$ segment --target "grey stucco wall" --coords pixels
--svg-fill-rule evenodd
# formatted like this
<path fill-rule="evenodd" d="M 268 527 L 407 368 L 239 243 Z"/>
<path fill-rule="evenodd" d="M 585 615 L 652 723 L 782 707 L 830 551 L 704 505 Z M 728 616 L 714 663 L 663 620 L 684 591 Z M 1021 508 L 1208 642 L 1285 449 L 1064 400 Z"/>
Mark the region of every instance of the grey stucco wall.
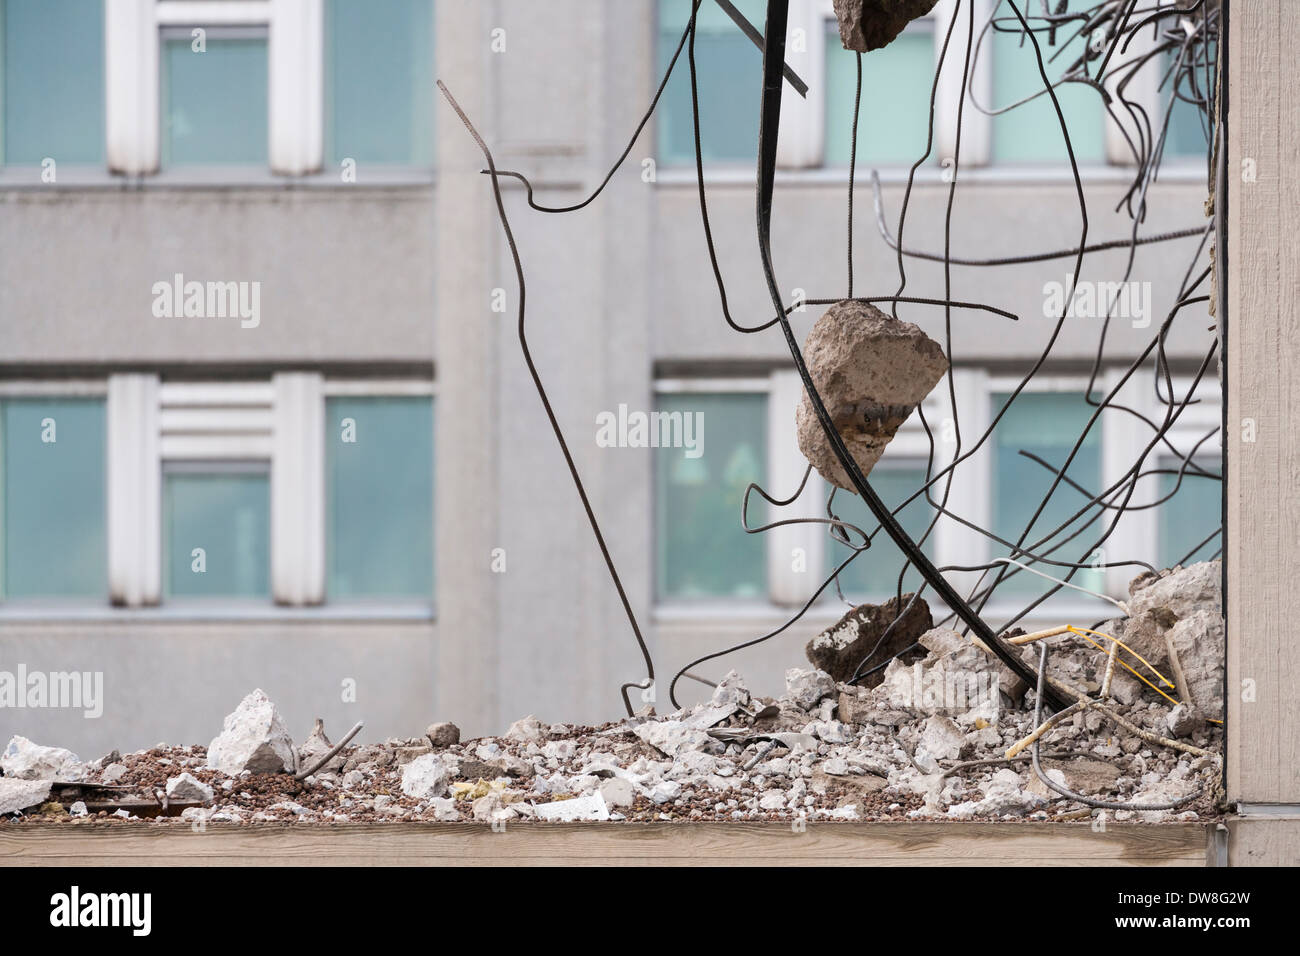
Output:
<path fill-rule="evenodd" d="M 354 185 L 330 188 L 172 189 L 150 187 L 136 190 L 102 189 L 0 190 L 0 362 L 47 365 L 86 363 L 165 364 L 214 363 L 431 361 L 433 352 L 432 187 L 374 189 Z M 257 328 L 241 328 L 237 318 L 157 318 L 152 312 L 154 282 L 171 280 L 176 272 L 197 281 L 260 281 L 262 318 Z"/>
<path fill-rule="evenodd" d="M 93 759 L 116 748 L 126 752 L 160 742 L 205 745 L 221 730 L 222 720 L 252 688 L 261 687 L 276 703 L 293 738 L 300 741 L 309 734 L 315 717 L 324 718 L 327 730 L 336 740 L 358 720 L 366 720 L 362 741 L 421 735 L 429 723 L 440 718 L 434 698 L 436 627 L 428 622 L 254 621 L 144 621 L 133 619 L 70 623 L 5 623 L 0 626 L 0 670 L 14 673 L 21 663 L 30 672 L 80 671 L 103 674 L 103 713 L 97 718 L 87 718 L 82 709 L 0 708 L 0 738 L 20 733 L 40 743 L 67 746 L 84 759 Z M 355 686 L 355 703 L 344 700 L 345 692 Z"/>

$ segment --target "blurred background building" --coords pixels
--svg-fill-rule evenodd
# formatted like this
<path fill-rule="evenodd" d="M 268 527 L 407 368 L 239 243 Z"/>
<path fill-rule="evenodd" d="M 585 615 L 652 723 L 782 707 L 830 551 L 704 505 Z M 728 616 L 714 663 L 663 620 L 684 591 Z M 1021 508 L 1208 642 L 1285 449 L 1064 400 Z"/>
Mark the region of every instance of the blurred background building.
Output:
<path fill-rule="evenodd" d="M 527 173 L 544 204 L 567 205 L 588 196 L 626 145 L 686 27 L 691 0 L 0 0 L 0 671 L 103 673 L 103 716 L 86 720 L 80 708 L 0 708 L 0 729 L 83 752 L 209 740 L 245 692 L 262 686 L 301 736 L 318 714 L 336 734 L 364 717 L 369 738 L 416 735 L 435 718 L 487 733 L 530 711 L 549 721 L 596 721 L 621 715 L 618 684 L 644 675 L 634 642 L 519 351 L 515 278 L 477 148 L 433 86 L 441 77 L 492 145 L 498 166 Z M 804 473 L 793 435 L 799 386 L 779 331 L 741 335 L 725 324 L 700 222 L 685 54 L 651 121 L 598 201 L 565 217 L 530 212 L 516 183 L 504 188 L 527 277 L 529 343 L 656 661 L 658 708 L 667 709 L 667 679 L 688 660 L 779 627 L 848 552 L 812 524 L 747 536 L 739 526 L 741 496 L 751 480 L 785 497 Z M 792 300 L 846 295 L 845 220 L 856 61 L 839 44 L 829 0 L 793 0 L 790 63 L 811 87 L 805 101 L 787 93 L 773 234 L 777 274 Z M 1081 232 L 1078 198 L 1052 104 L 1044 98 L 993 118 L 966 104 L 951 234 L 953 255 L 977 258 L 1074 247 Z M 761 54 L 711 0 L 703 2 L 697 44 L 708 205 L 732 317 L 748 326 L 770 318 L 752 218 Z M 1080 315 L 1066 321 L 1045 368 L 951 485 L 948 507 L 1014 541 L 1053 476 L 1019 450 L 1061 463 L 1093 411 L 1084 400 L 1103 319 Z M 865 56 L 857 155 L 855 295 L 895 295 L 899 264 L 874 224 L 869 169 L 879 169 L 885 220 L 895 232 L 909 166 L 925 152 L 933 73 L 954 3 L 946 0 L 886 49 Z M 995 303 L 1020 319 L 954 309 L 950 326 L 964 452 L 1052 337 L 1047 285 L 1068 282 L 1071 258 L 1006 268 L 952 267 L 952 299 Z M 1127 145 L 1096 92 L 1076 85 L 1061 91 L 1088 200 L 1089 242 L 1129 237 Z M 1175 563 L 1219 525 L 1219 483 L 1188 476 L 1165 507 L 1128 514 L 1097 559 Z M 964 11 L 936 89 L 934 145 L 911 194 L 903 243 L 911 249 L 942 252 L 966 42 Z M 1094 397 L 1111 387 L 1160 326 L 1197 251 L 1196 237 L 1137 248 L 1131 277 L 1151 289 L 1149 313 L 1111 320 Z M 1149 186 L 1143 235 L 1204 224 L 1206 134 L 1193 108 L 1177 104 L 1159 180 Z M 808 639 L 847 608 L 832 592 L 775 640 L 696 669 L 714 681 L 733 666 L 759 691 L 774 691 Z M 702 412 L 702 455 L 679 448 L 602 447 L 596 417 L 620 409 Z M 1152 435 L 1135 417 L 1108 413 L 1093 427 L 1067 474 L 1093 493 L 1119 479 Z M 986 107 L 1014 103 L 1040 83 L 1033 49 L 989 33 L 973 65 L 971 94 Z M 887 503 L 899 503 L 923 482 L 930 443 L 914 415 L 871 477 Z M 883 536 L 842 575 L 850 601 L 892 595 L 901 562 Z M 1167 342 L 1176 388 L 1185 389 L 1215 337 L 1201 306 L 1177 320 Z M 947 518 L 924 543 L 938 565 L 973 565 L 1007 552 Z M 1071 591 L 1031 614 L 1027 628 L 1111 617 L 1103 601 Z M 1184 454 L 1220 422 L 1214 371 L 1203 396 L 1180 420 L 1171 444 Z M 940 466 L 957 446 L 946 386 L 926 405 Z M 984 610 L 997 624 L 1033 598 L 1043 580 L 1020 574 Z M 907 295 L 943 297 L 942 265 L 908 259 Z M 1118 281 L 1129 256 L 1125 249 L 1086 256 L 1083 279 Z M 945 341 L 944 309 L 905 304 L 898 314 Z M 1078 584 L 1123 596 L 1132 569 L 1081 573 Z M 1122 394 L 1133 407 L 1164 414 L 1148 374 Z M 1060 494 L 1034 529 L 1054 528 L 1087 499 Z M 1154 116 L 1170 105 L 1155 65 L 1141 92 Z M 827 490 L 814 475 L 803 514 L 823 515 Z M 924 529 L 932 515 L 920 500 L 901 513 L 908 529 Z M 1138 491 L 1151 500 L 1174 489 L 1175 476 L 1156 475 Z M 1200 444 L 1196 461 L 1218 472 L 1218 436 Z M 867 522 L 865 507 L 840 492 L 836 513 Z M 793 316 L 801 337 L 821 311 L 811 306 Z M 760 27 L 762 2 L 736 3 Z M 994 0 L 975 0 L 977 33 Z M 707 689 L 685 681 L 683 700 Z"/>

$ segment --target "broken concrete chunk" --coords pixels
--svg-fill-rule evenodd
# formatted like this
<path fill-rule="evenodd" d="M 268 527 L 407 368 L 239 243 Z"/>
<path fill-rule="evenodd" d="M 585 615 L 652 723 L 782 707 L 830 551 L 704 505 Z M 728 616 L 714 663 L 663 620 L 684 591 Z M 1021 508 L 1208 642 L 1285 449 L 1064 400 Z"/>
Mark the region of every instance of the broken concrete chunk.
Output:
<path fill-rule="evenodd" d="M 866 52 L 884 47 L 894 40 L 911 21 L 928 13 L 936 4 L 938 0 L 834 0 L 833 7 L 838 21 L 841 41 L 846 50 Z"/>
<path fill-rule="evenodd" d="M 255 688 L 225 720 L 222 732 L 208 745 L 207 766 L 231 776 L 236 776 L 245 770 L 255 773 L 278 773 L 293 769 L 293 744 L 274 705 L 262 690 Z"/>
<path fill-rule="evenodd" d="M 688 750 L 705 750 L 713 747 L 713 740 L 704 731 L 691 727 L 679 720 L 666 719 L 661 721 L 639 724 L 633 732 L 646 743 L 669 756 L 673 756 Z"/>
<path fill-rule="evenodd" d="M 448 788 L 448 772 L 439 755 L 430 753 L 419 757 L 406 764 L 402 771 L 401 786 L 402 792 L 408 796 L 420 799 L 426 799 L 445 796 Z"/>
<path fill-rule="evenodd" d="M 332 749 L 333 745 L 326 735 L 322 719 L 316 718 L 312 732 L 299 749 L 300 769 L 305 771 L 312 767 Z M 337 755 L 316 772 L 340 772 L 343 766 L 344 759 Z"/>
<path fill-rule="evenodd" d="M 0 758 L 0 768 L 6 777 L 29 780 L 54 780 L 73 781 L 83 779 L 85 769 L 77 756 L 67 749 L 39 745 L 20 735 L 14 735 Z"/>
<path fill-rule="evenodd" d="M 1167 607 L 1180 619 L 1199 609 L 1221 609 L 1222 563 L 1218 559 L 1191 565 L 1185 568 L 1181 566 L 1153 575 L 1148 572 L 1134 578 L 1129 585 L 1130 599 L 1128 603 L 1130 616 L 1136 616 L 1148 608 L 1159 606 Z"/>
<path fill-rule="evenodd" d="M 750 700 L 750 693 L 741 675 L 733 669 L 727 673 L 714 689 L 710 702 L 710 706 L 717 707 L 737 707 L 747 705 Z"/>
<path fill-rule="evenodd" d="M 192 802 L 207 803 L 212 802 L 214 795 L 212 788 L 200 781 L 187 771 L 177 776 L 169 778 L 166 783 L 165 791 L 169 800 L 178 803 Z"/>
<path fill-rule="evenodd" d="M 950 718 L 935 714 L 927 719 L 922 729 L 919 746 L 933 757 L 940 760 L 957 760 L 968 746 L 965 734 Z"/>
<path fill-rule="evenodd" d="M 842 301 L 835 304 L 815 323 L 804 344 L 804 356 L 820 396 L 846 447 L 864 475 L 871 470 L 898 429 L 946 373 L 948 364 L 941 347 L 915 325 L 892 318 L 866 302 Z M 805 457 L 828 482 L 844 490 L 857 493 L 838 460 L 805 391 L 797 411 L 798 445 Z"/>
<path fill-rule="evenodd" d="M 426 734 L 432 746 L 439 749 L 457 745 L 460 741 L 461 733 L 459 728 L 456 724 L 449 722 L 439 722 L 429 725 Z"/>
<path fill-rule="evenodd" d="M 790 668 L 785 673 L 786 691 L 785 698 L 805 711 L 813 709 L 823 698 L 830 697 L 836 693 L 836 682 L 830 675 L 821 670 L 810 670 L 798 668 Z"/>
<path fill-rule="evenodd" d="M 16 777 L 5 776 L 0 778 L 0 817 L 38 806 L 48 800 L 52 785 L 52 779 L 34 780 L 21 779 Z"/>
<path fill-rule="evenodd" d="M 634 785 L 628 780 L 620 777 L 611 777 L 602 781 L 597 789 L 607 806 L 617 808 L 627 808 L 633 805 L 636 794 Z"/>
<path fill-rule="evenodd" d="M 598 790 L 588 796 L 533 805 L 537 819 L 554 822 L 595 821 L 605 821 L 611 818 L 602 791 Z"/>
<path fill-rule="evenodd" d="M 505 735 L 507 739 L 527 742 L 544 740 L 547 735 L 547 728 L 535 715 L 529 715 L 512 723 Z"/>
<path fill-rule="evenodd" d="M 881 604 L 863 604 L 849 611 L 835 624 L 827 628 L 809 642 L 805 650 L 808 659 L 814 666 L 827 673 L 837 682 L 849 681 L 861 664 L 864 673 L 898 656 L 917 642 L 919 638 L 933 626 L 930 610 L 924 599 L 918 597 L 909 609 L 913 594 L 904 594 L 901 601 L 896 597 Z M 862 677 L 861 686 L 872 687 L 879 685 L 883 679 L 883 669 Z M 924 657 L 926 652 L 919 648 L 903 656 L 904 664 Z"/>
<path fill-rule="evenodd" d="M 1177 621 L 1165 635 L 1167 649 L 1170 655 L 1171 669 L 1181 673 L 1181 679 L 1172 677 L 1178 685 L 1177 695 L 1207 718 L 1222 719 L 1224 706 L 1223 692 L 1225 643 L 1225 629 L 1223 617 L 1217 610 L 1198 610 Z"/>

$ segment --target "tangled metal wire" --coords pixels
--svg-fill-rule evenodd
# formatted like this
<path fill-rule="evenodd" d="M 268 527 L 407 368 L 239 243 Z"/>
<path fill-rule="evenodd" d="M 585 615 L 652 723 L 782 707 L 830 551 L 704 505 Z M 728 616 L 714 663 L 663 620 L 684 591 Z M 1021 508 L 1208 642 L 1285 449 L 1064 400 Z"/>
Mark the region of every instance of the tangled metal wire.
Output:
<path fill-rule="evenodd" d="M 808 298 L 787 307 L 780 296 L 770 249 L 771 213 L 782 88 L 787 82 L 798 91 L 802 82 L 784 63 L 788 0 L 768 0 L 766 30 L 743 29 L 764 51 L 758 156 L 757 235 L 773 316 L 756 324 L 743 324 L 733 317 L 713 239 L 704 180 L 695 44 L 697 15 L 704 0 L 693 0 L 691 16 L 652 99 L 621 154 L 589 197 L 568 206 L 547 206 L 536 201 L 532 184 L 522 172 L 497 169 L 489 148 L 442 82 L 437 84 L 484 154 L 500 222 L 509 246 L 519 287 L 518 333 L 521 349 L 645 663 L 646 678 L 620 686 L 627 714 L 634 714 L 628 689 L 654 686 L 654 663 L 527 345 L 524 270 L 506 213 L 501 180 L 521 181 L 531 210 L 557 215 L 581 209 L 597 199 L 626 159 L 652 115 L 685 48 L 689 70 L 699 210 L 723 319 L 736 332 L 752 335 L 779 326 L 814 410 L 843 469 L 878 523 L 868 531 L 837 516 L 832 489 L 822 518 L 790 517 L 752 526 L 748 511 L 752 492 L 776 509 L 793 506 L 808 488 L 811 464 L 791 496 L 782 498 L 751 482 L 742 502 L 741 529 L 749 535 L 792 524 L 818 523 L 850 551 L 788 620 L 765 635 L 703 655 L 677 671 L 668 689 L 675 707 L 677 681 L 699 665 L 772 639 L 797 623 L 833 583 L 842 600 L 839 577 L 884 532 L 905 555 L 897 577 L 896 606 L 902 604 L 904 577 L 914 566 L 924 580 L 850 680 L 859 681 L 888 662 L 864 669 L 911 606 L 930 589 L 960 623 L 1041 694 L 1040 702 L 1057 712 L 1068 704 L 998 637 L 1063 588 L 1082 570 L 1121 567 L 1155 569 L 1142 560 L 1091 561 L 1126 513 L 1157 508 L 1178 492 L 1187 476 L 1221 481 L 1221 476 L 1194 460 L 1201 447 L 1222 432 L 1214 427 L 1186 451 L 1174 446 L 1170 431 L 1199 396 L 1220 344 L 1217 336 L 1205 352 L 1189 387 L 1178 393 L 1165 343 L 1184 309 L 1207 302 L 1211 267 L 1196 268 L 1214 231 L 1214 223 L 1143 235 L 1151 187 L 1158 179 L 1176 103 L 1193 104 L 1204 132 L 1207 183 L 1213 183 L 1223 142 L 1214 109 L 1222 12 L 1219 0 L 1110 0 L 1072 11 L 1065 0 L 1041 0 L 1037 14 L 1011 0 L 1000 0 L 981 24 L 973 0 L 955 0 L 933 73 L 926 148 L 909 169 L 895 233 L 890 231 L 876 172 L 872 173 L 876 226 L 896 257 L 899 283 L 892 295 L 854 296 L 852 242 L 858 111 L 862 96 L 862 53 L 857 58 L 848 194 L 847 297 L 856 301 L 889 304 L 896 318 L 900 305 L 943 307 L 947 394 L 956 446 L 947 465 L 936 467 L 935 435 L 922 407 L 916 410 L 928 444 L 925 482 L 891 510 L 883 503 L 852 458 L 816 389 L 788 320 L 798 304 L 829 305 L 844 298 Z M 1130 281 L 1138 246 L 1200 236 L 1169 310 L 1146 345 L 1108 386 L 1098 385 L 1104 368 L 1115 363 L 1107 342 L 1115 301 L 1103 316 L 1084 397 L 1092 412 L 1063 462 L 1050 462 L 1025 450 L 1020 453 L 1053 476 L 1021 533 L 1011 541 L 948 507 L 958 468 L 986 445 L 1013 405 L 1049 361 L 1067 319 L 1088 253 L 1127 249 L 1121 283 Z M 1044 98 L 1051 101 L 1070 167 L 1081 223 L 1077 245 L 987 259 L 952 254 L 952 223 L 958 176 L 948 178 L 942 253 L 909 248 L 904 239 L 916 173 L 933 155 L 938 82 L 959 24 L 966 34 L 951 168 L 961 169 L 963 114 L 968 106 L 994 117 Z M 954 375 L 953 310 L 980 310 L 1014 322 L 1018 316 L 990 304 L 952 299 L 952 267 L 994 268 L 1072 258 L 1070 285 L 1046 343 L 978 437 L 964 439 Z M 1114 209 L 1130 219 L 1129 238 L 1089 244 L 1089 211 L 1071 132 L 1057 92 L 1069 83 L 1093 90 L 1122 132 L 1133 174 Z M 1101 490 L 1084 487 L 1067 473 L 1102 413 L 1130 417 L 1150 433 L 1142 449 L 1120 477 Z M 980 104 L 971 80 L 987 42 L 1001 32 L 1033 50 L 1040 83 L 1016 101 L 996 106 Z M 935 567 L 922 549 L 942 515 L 1010 552 L 982 564 Z M 1027 571 L 1050 578 L 1052 586 L 1009 617 L 996 634 L 980 615 L 1004 583 Z M 934 297 L 907 296 L 907 262 L 912 259 L 943 263 L 943 295 Z M 1128 382 L 1149 378 L 1162 414 L 1152 417 L 1117 400 Z M 1044 534 L 1036 525 L 1063 486 L 1083 500 L 1070 517 Z M 896 514 L 921 497 L 934 511 L 923 533 L 914 539 L 899 525 Z M 1165 106 L 1153 118 L 1135 90 L 1136 77 L 1157 70 Z M 1153 502 L 1133 503 L 1139 482 L 1154 475 L 1174 475 L 1173 489 Z M 981 574 L 967 594 L 959 594 L 944 573 L 961 571 Z M 1177 467 L 1147 466 L 1153 454 L 1177 461 Z M 715 0 L 743 28 L 743 19 L 731 4 Z M 1182 560 L 1188 560 L 1221 533 L 1217 529 Z M 1073 56 L 1051 76 L 1047 68 Z"/>

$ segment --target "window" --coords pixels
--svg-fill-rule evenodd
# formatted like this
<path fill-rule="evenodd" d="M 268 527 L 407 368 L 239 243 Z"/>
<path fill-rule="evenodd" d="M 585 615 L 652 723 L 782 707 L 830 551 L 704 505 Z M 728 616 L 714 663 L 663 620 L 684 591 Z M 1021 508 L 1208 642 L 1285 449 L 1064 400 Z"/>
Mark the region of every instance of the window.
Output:
<path fill-rule="evenodd" d="M 188 598 L 269 597 L 269 580 L 269 476 L 265 463 L 220 462 L 216 463 L 166 463 L 163 482 L 164 596 Z"/>
<path fill-rule="evenodd" d="M 932 19 L 915 21 L 887 47 L 862 55 L 862 90 L 857 135 L 857 162 L 866 165 L 911 165 L 924 154 L 929 130 L 929 100 L 935 65 Z M 825 67 L 825 166 L 847 166 L 850 161 L 853 107 L 857 80 L 856 54 L 842 47 L 836 20 L 826 20 Z"/>
<path fill-rule="evenodd" d="M 1208 151 L 1208 117 L 1190 98 L 1209 94 L 1212 112 L 1215 75 L 1215 46 L 1211 44 L 1209 55 L 1211 59 L 1208 78 L 1204 66 L 1197 67 L 1194 87 L 1190 78 L 1184 77 L 1178 85 L 1178 96 L 1187 98 L 1176 98 L 1169 113 L 1169 120 L 1164 149 L 1165 158 L 1205 159 Z M 1162 122 L 1171 97 L 1175 97 L 1174 86 L 1178 78 L 1171 73 L 1166 80 L 1165 71 L 1172 69 L 1175 56 L 1167 55 L 1161 61 L 1161 78 L 1165 80 L 1161 92 L 1160 109 L 1153 122 Z"/>
<path fill-rule="evenodd" d="M 1173 497 L 1159 507 L 1159 568 L 1171 567 L 1180 562 L 1187 564 L 1208 560 L 1223 546 L 1219 536 L 1197 548 L 1222 522 L 1222 482 L 1201 476 L 1190 470 L 1185 472 L 1180 483 L 1177 469 L 1181 467 L 1181 460 L 1163 457 L 1160 468 L 1175 470 L 1173 474 L 1159 475 L 1159 497 L 1164 498 L 1172 493 Z M 1198 458 L 1192 462 L 1211 474 L 1220 474 L 1222 461 Z"/>
<path fill-rule="evenodd" d="M 767 445 L 766 426 L 767 398 L 764 394 L 676 393 L 659 396 L 658 412 L 680 416 L 681 434 L 693 434 L 697 447 L 659 447 L 655 452 L 657 588 L 658 599 L 737 598 L 766 598 L 765 549 L 762 535 L 747 535 L 741 528 L 741 508 L 747 484 L 764 480 Z M 766 523 L 766 503 L 756 494 L 751 496 L 750 525 Z"/>
<path fill-rule="evenodd" d="M 40 165 L 46 157 L 67 164 L 100 164 L 104 157 L 104 29 L 102 0 L 0 0 L 0 163 Z"/>
<path fill-rule="evenodd" d="M 432 164 L 433 68 L 433 13 L 431 0 L 371 0 L 365 4 L 349 0 L 329 0 L 326 25 L 326 151 L 335 164 L 349 157 L 362 163 L 426 166 Z"/>
<path fill-rule="evenodd" d="M 433 591 L 433 400 L 427 396 L 338 396 L 327 399 L 326 425 L 327 509 L 327 596 L 330 600 L 375 597 L 431 598 Z"/>
<path fill-rule="evenodd" d="M 4 506 L 0 514 L 0 533 L 3 543 L 0 595 L 7 599 L 37 597 L 103 597 L 107 591 L 105 519 L 105 417 L 103 400 L 88 398 L 11 398 L 0 400 L 0 489 Z"/>
<path fill-rule="evenodd" d="M 1021 33 L 991 28 L 984 38 L 982 55 L 991 48 L 993 60 L 993 106 L 999 110 L 1039 92 L 1036 98 L 993 118 L 993 161 L 1000 163 L 1069 163 L 1065 142 L 1051 96 L 1046 92 L 1033 45 Z M 1085 84 L 1070 82 L 1053 87 L 1064 116 L 1077 163 L 1084 164 L 1105 162 L 1105 130 L 1106 114 L 1099 92 Z M 1070 34 L 1059 37 L 1057 46 L 1048 46 L 1045 33 L 1036 33 L 1047 77 L 1054 83 L 1084 52 L 1086 39 L 1081 35 L 1061 45 Z"/>
<path fill-rule="evenodd" d="M 201 49 L 189 30 L 164 30 L 162 41 L 162 161 L 164 166 L 205 164 L 222 165 L 264 165 L 267 161 L 268 100 L 268 62 L 266 32 L 258 28 L 208 28 Z"/>
<path fill-rule="evenodd" d="M 998 536 L 1013 543 L 1018 541 L 1055 477 L 1053 471 L 1021 453 L 1033 454 L 1059 470 L 1094 411 L 1079 392 L 1021 392 L 993 432 L 992 500 L 993 529 Z M 1082 527 L 1097 510 L 1092 508 L 1041 548 L 1030 547 L 1083 508 L 1088 499 L 1102 491 L 1102 448 L 1100 423 L 1092 425 L 1065 475 L 1087 494 L 1063 480 L 1023 541 L 1024 546 L 1041 554 Z M 1021 596 L 1043 593 L 1052 586 L 1045 578 L 1021 570 L 998 586 L 1000 594 Z M 1080 557 L 1080 549 L 1104 527 L 1095 521 L 1083 533 L 1047 556 L 1053 560 L 1072 561 Z M 1088 569 L 1075 574 L 1070 582 L 1088 589 L 1103 590 L 1102 572 Z M 1063 577 L 1068 570 L 1041 563 L 1033 567 L 1056 577 Z M 992 415 L 1010 399 L 1009 393 L 992 394 Z M 992 541 L 989 548 L 993 556 L 1010 554 L 1005 547 Z"/>
<path fill-rule="evenodd" d="M 695 54 L 697 67 L 702 156 L 706 162 L 755 163 L 757 150 L 759 102 L 762 78 L 762 55 L 752 42 L 715 3 L 706 2 L 699 5 Z M 694 164 L 694 139 L 689 71 L 685 46 L 656 112 L 659 156 L 664 163 L 685 165 Z M 658 74 L 662 76 L 689 22 L 693 0 L 659 0 Z M 761 30 L 766 16 L 763 0 L 736 0 L 735 7 Z"/>
<path fill-rule="evenodd" d="M 883 600 L 895 594 L 905 557 L 885 531 L 881 530 L 874 536 L 870 548 L 858 555 L 839 576 L 840 587 L 845 596 L 862 600 Z M 891 461 L 888 454 L 869 472 L 868 481 L 891 511 L 921 488 L 925 482 L 925 462 L 912 460 Z M 840 519 L 850 522 L 869 535 L 876 528 L 877 522 L 865 503 L 855 495 L 840 489 L 834 498 L 833 510 Z M 933 510 L 922 495 L 909 503 L 896 517 L 910 536 L 919 541 L 933 516 Z M 826 573 L 830 573 L 852 554 L 850 547 L 827 536 Z M 903 579 L 903 592 L 915 591 L 923 580 L 914 568 L 909 568 Z M 921 548 L 928 556 L 934 556 L 935 534 L 933 530 Z M 856 546 L 861 544 L 860 536 L 850 530 L 847 537 Z M 935 486 L 935 495 L 942 493 L 941 483 Z"/>

